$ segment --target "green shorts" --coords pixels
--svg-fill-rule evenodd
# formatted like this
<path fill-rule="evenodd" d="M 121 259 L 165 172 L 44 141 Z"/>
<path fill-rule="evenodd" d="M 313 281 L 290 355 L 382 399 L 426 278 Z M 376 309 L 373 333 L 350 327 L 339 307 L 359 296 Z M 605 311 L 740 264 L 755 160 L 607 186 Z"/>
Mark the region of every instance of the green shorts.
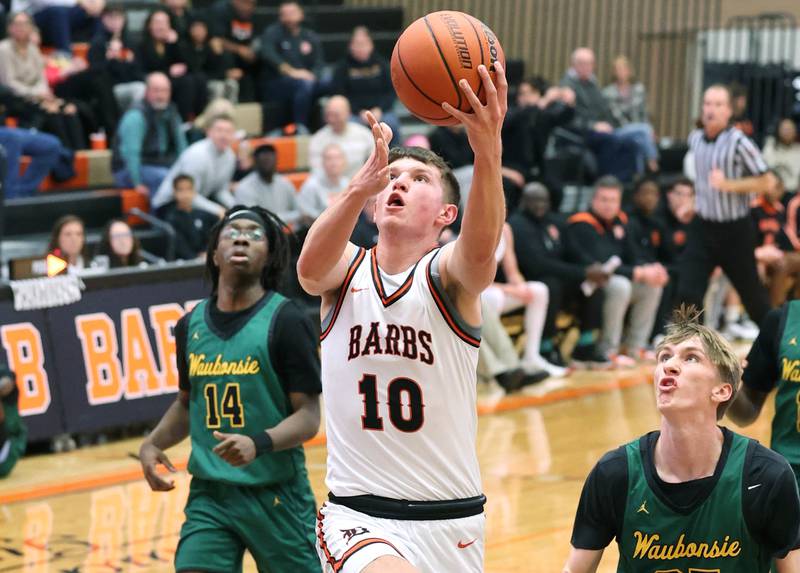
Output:
<path fill-rule="evenodd" d="M 242 571 L 242 562 L 245 549 L 251 551 L 260 573 L 319 573 L 321 568 L 315 545 L 315 501 L 305 471 L 287 482 L 273 486 L 255 487 L 236 486 L 193 477 L 185 510 L 186 520 L 182 527 L 175 558 L 175 571 L 197 571 L 213 573 L 233 573 Z"/>
<path fill-rule="evenodd" d="M 8 439 L 1 443 L 0 444 L 0 478 L 3 478 L 9 475 L 16 464 L 25 452 L 26 444 L 12 439 Z"/>

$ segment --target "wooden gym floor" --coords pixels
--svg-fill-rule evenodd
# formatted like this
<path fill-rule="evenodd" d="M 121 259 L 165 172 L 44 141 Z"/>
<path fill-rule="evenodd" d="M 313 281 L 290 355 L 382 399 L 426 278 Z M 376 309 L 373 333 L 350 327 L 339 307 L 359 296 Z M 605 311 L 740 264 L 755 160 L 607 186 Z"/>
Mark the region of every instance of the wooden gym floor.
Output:
<path fill-rule="evenodd" d="M 552 381 L 509 398 L 488 387 L 481 390 L 478 447 L 485 492 L 488 498 L 485 571 L 493 573 L 559 573 L 567 555 L 574 512 L 585 476 L 604 452 L 658 426 L 651 382 L 652 366 L 634 370 L 598 373 L 576 373 L 563 381 Z M 0 484 L 0 573 L 172 572 L 172 560 L 183 516 L 182 511 L 190 479 L 184 471 L 177 475 L 177 489 L 167 494 L 151 492 L 142 478 L 138 463 L 128 455 L 139 450 L 139 439 L 82 449 L 68 454 L 34 456 L 22 460 L 10 477 Z M 318 435 L 306 449 L 311 481 L 318 501 L 327 494 L 324 484 L 325 456 L 324 437 Z M 772 401 L 763 417 L 745 432 L 767 444 Z M 187 441 L 168 452 L 175 465 L 184 469 L 189 450 Z M 609 573 L 616 571 L 616 547 L 609 547 L 599 571 Z M 248 557 L 244 571 L 256 571 Z"/>

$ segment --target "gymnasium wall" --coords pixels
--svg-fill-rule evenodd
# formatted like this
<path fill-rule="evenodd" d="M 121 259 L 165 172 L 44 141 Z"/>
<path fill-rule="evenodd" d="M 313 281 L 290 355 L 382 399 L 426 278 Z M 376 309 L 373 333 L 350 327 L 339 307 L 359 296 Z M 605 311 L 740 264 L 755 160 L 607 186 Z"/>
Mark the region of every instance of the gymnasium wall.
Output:
<path fill-rule="evenodd" d="M 663 137 L 684 138 L 690 129 L 697 110 L 698 75 L 701 45 L 698 41 L 700 31 L 725 25 L 732 16 L 770 12 L 789 12 L 800 19 L 800 2 L 793 0 L 644 0 L 346 0 L 347 4 L 358 6 L 404 6 L 406 24 L 428 12 L 443 9 L 461 10 L 473 14 L 488 24 L 499 37 L 509 58 L 523 59 L 526 63 L 526 74 L 540 74 L 552 82 L 558 82 L 568 67 L 570 52 L 577 46 L 589 46 L 595 50 L 598 60 L 598 77 L 602 85 L 607 83 L 611 58 L 619 54 L 628 55 L 648 91 L 650 111 L 657 133 Z"/>

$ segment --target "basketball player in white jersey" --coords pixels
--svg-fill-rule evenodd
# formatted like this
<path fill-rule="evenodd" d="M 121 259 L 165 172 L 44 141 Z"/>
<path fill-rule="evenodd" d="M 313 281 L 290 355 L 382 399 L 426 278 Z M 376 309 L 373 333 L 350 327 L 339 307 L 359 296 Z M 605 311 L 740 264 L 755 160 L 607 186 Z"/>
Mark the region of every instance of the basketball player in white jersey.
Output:
<path fill-rule="evenodd" d="M 318 218 L 309 231 L 298 262 L 298 274 L 304 290 L 322 297 L 322 372 L 328 451 L 326 483 L 331 493 L 318 514 L 318 548 L 325 572 L 358 573 L 438 573 L 453 571 L 476 573 L 483 570 L 484 502 L 476 453 L 476 368 L 480 338 L 480 294 L 493 280 L 496 270 L 495 253 L 506 212 L 501 177 L 501 129 L 507 106 L 507 85 L 503 68 L 495 63 L 496 86 L 483 65 L 479 69 L 488 104 L 482 105 L 466 81 L 459 86 L 474 113 L 463 113 L 444 103 L 442 108 L 465 125 L 475 157 L 473 182 L 458 239 L 439 249 L 436 242 L 442 230 L 456 220 L 459 188 L 449 168 L 437 155 L 419 148 L 388 149 L 392 131 L 369 116 L 375 143 L 373 153 L 342 195 Z M 375 221 L 379 231 L 378 245 L 367 252 L 347 242 L 364 204 L 375 196 Z"/>

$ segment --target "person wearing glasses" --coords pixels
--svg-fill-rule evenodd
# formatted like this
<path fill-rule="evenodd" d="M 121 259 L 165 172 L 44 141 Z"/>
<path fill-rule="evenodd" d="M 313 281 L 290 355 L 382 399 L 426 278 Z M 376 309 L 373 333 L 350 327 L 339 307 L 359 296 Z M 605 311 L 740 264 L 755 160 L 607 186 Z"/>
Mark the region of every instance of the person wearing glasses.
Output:
<path fill-rule="evenodd" d="M 179 377 L 178 397 L 140 448 L 140 459 L 147 482 L 154 491 L 170 491 L 175 482 L 155 470 L 160 463 L 172 472 L 176 470 L 163 451 L 191 436 L 192 451 L 187 468 L 192 480 L 175 560 L 175 571 L 241 572 L 244 549 L 252 554 L 260 571 L 320 572 L 315 546 L 315 500 L 308 480 L 302 444 L 316 434 L 320 423 L 320 368 L 316 337 L 306 313 L 296 304 L 275 291 L 291 258 L 285 223 L 272 213 L 259 207 L 233 206 L 213 228 L 206 257 L 206 269 L 213 293 L 177 322 L 175 329 L 176 359 Z"/>

